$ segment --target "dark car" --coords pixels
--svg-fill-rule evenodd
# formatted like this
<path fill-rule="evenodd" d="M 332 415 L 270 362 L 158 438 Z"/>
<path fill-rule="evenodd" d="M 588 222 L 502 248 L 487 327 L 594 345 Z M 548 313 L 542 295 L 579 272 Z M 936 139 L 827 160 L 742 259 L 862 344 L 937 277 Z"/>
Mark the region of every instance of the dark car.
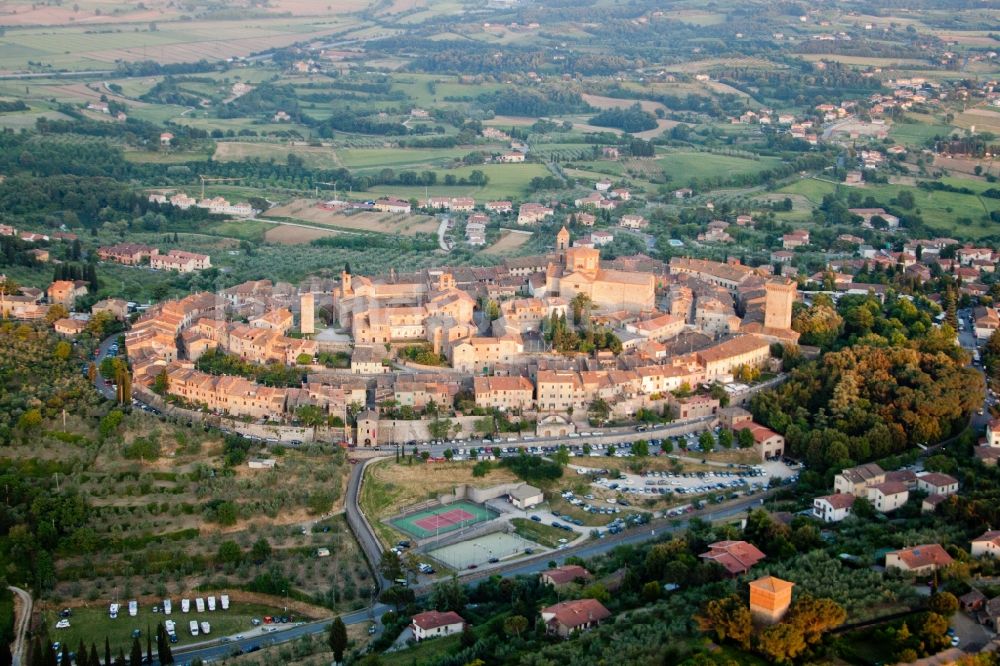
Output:
<path fill-rule="evenodd" d="M 537 522 L 541 522 L 541 517 L 537 515 L 533 515 L 529 518 L 533 521 Z"/>

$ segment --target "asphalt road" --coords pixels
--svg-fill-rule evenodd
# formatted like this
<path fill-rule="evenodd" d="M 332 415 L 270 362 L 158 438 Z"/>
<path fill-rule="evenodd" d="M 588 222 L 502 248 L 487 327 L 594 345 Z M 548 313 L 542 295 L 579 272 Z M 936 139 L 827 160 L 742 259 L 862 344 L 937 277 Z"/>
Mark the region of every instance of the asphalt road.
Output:
<path fill-rule="evenodd" d="M 118 337 L 118 333 L 107 338 L 100 343 L 98 349 L 98 354 L 94 359 L 98 369 L 94 382 L 95 388 L 107 399 L 113 401 L 117 399 L 117 393 L 114 387 L 109 386 L 104 383 L 105 379 L 100 372 L 100 363 L 108 354 L 109 348 L 114 344 Z"/>
<path fill-rule="evenodd" d="M 535 574 L 548 568 L 551 560 L 561 563 L 571 556 L 587 558 L 605 553 L 620 545 L 641 543 L 658 538 L 667 533 L 685 530 L 691 518 L 713 521 L 729 519 L 744 515 L 751 507 L 761 504 L 764 496 L 759 495 L 718 507 L 712 507 L 690 514 L 684 519 L 662 519 L 601 539 L 587 541 L 577 546 L 543 554 L 502 567 L 474 573 L 460 578 L 463 584 L 473 583 L 495 575 L 510 576 Z M 327 630 L 330 619 L 301 625 L 265 636 L 259 636 L 187 650 L 180 650 L 174 653 L 177 664 L 188 664 L 196 658 L 206 661 L 217 660 L 230 656 L 238 649 L 245 652 L 256 646 L 262 647 L 287 642 L 303 636 L 321 634 Z M 392 607 L 377 602 L 373 607 L 351 612 L 341 616 L 346 625 L 376 621 Z M 347 508 L 355 504 L 358 487 L 354 477 L 363 466 L 357 464 L 352 472 L 347 499 Z M 417 596 L 429 591 L 433 582 L 412 587 Z M 363 531 L 358 535 L 367 553 Z M 367 536 L 377 544 L 374 533 Z"/>

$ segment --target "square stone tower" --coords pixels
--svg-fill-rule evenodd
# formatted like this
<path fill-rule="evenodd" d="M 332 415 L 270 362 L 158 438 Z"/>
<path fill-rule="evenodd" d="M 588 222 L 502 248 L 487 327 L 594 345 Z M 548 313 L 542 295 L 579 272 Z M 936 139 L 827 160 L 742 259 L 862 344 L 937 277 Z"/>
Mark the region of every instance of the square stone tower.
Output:
<path fill-rule="evenodd" d="M 791 329 L 792 313 L 792 307 L 796 298 L 797 290 L 797 284 L 787 279 L 776 279 L 768 281 L 765 285 L 766 296 L 765 303 L 765 314 L 764 327 L 785 330 Z"/>
<path fill-rule="evenodd" d="M 302 334 L 315 334 L 315 311 L 314 296 L 312 292 L 307 292 L 300 295 L 300 330 Z"/>

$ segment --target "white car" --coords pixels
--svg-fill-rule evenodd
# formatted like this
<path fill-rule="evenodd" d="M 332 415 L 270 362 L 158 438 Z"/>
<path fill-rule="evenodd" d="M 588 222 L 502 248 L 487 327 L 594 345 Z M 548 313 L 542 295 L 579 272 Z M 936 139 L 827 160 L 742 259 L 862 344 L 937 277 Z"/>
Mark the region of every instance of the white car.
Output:
<path fill-rule="evenodd" d="M 68 628 L 71 626 L 69 619 L 61 619 L 56 623 L 55 628 L 60 629 Z"/>

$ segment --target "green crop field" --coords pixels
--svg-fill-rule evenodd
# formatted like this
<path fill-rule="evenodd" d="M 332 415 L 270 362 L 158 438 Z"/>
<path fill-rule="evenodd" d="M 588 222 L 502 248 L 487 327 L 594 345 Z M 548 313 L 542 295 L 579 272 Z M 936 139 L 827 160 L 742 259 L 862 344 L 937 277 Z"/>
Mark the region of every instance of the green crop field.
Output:
<path fill-rule="evenodd" d="M 904 145 L 912 147 L 924 146 L 928 140 L 936 136 L 948 136 L 953 132 L 953 128 L 936 122 L 933 117 L 911 114 L 907 116 L 919 122 L 894 123 L 889 131 L 892 139 Z"/>
<path fill-rule="evenodd" d="M 464 167 L 448 170 L 436 170 L 438 184 L 425 189 L 430 196 L 468 196 L 483 200 L 520 198 L 528 195 L 527 185 L 533 177 L 543 177 L 550 174 L 544 165 L 529 163 L 506 165 L 483 165 L 475 167 Z M 404 198 L 424 198 L 425 188 L 421 186 L 410 187 L 387 185 L 378 185 L 367 190 L 374 196 L 392 195 Z M 441 184 L 445 175 L 453 175 L 457 178 L 467 177 L 475 169 L 481 170 L 490 179 L 486 187 L 468 186 L 445 186 Z"/>
<path fill-rule="evenodd" d="M 377 148 L 365 149 L 348 148 L 337 150 L 337 155 L 344 166 L 359 171 L 387 168 L 397 169 L 409 169 L 428 168 L 442 165 L 453 160 L 458 159 L 472 152 L 472 148 L 434 149 Z"/>
<path fill-rule="evenodd" d="M 679 184 L 689 182 L 692 178 L 729 177 L 742 174 L 755 173 L 779 165 L 781 161 L 776 158 L 765 157 L 758 160 L 740 157 L 699 152 L 672 152 L 657 160 L 666 174 L 672 178 L 672 182 Z"/>

